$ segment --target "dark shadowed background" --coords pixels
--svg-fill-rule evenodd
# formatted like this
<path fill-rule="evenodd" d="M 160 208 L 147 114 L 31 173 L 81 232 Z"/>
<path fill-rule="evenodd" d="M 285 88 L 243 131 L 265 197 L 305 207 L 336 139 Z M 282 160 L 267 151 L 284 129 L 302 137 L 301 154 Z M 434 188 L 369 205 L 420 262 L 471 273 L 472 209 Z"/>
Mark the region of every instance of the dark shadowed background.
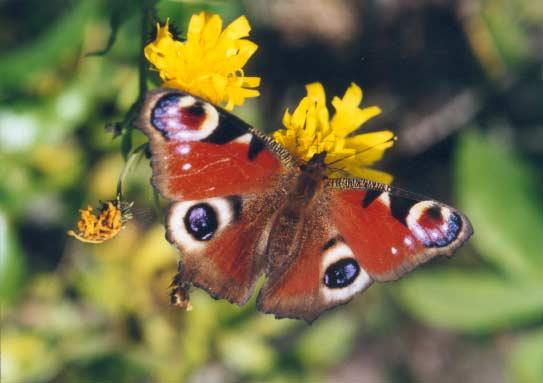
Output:
<path fill-rule="evenodd" d="M 543 2 L 527 0 L 398 0 L 166 1 L 130 1 L 4 0 L 0 4 L 0 228 L 1 373 L 3 382 L 285 382 L 296 381 L 349 382 L 543 382 L 543 28 Z M 81 244 L 65 234 L 78 220 L 78 209 L 114 197 L 117 179 L 123 165 L 122 140 L 104 129 L 106 124 L 122 121 L 138 96 L 140 72 L 141 45 L 152 38 L 153 23 L 147 23 L 142 38 L 142 11 L 150 8 L 148 20 L 170 18 L 182 36 L 191 14 L 203 10 L 219 13 L 227 23 L 245 13 L 253 27 L 251 39 L 260 46 L 245 73 L 262 77 L 261 97 L 234 111 L 255 126 L 269 132 L 280 127 L 282 114 L 305 94 L 304 83 L 322 81 L 329 95 L 341 95 L 352 80 L 364 88 L 365 105 L 379 105 L 384 112 L 365 126 L 369 129 L 392 129 L 400 138 L 378 167 L 395 175 L 394 185 L 441 200 L 463 210 L 471 219 L 476 233 L 452 260 L 437 259 L 399 282 L 374 286 L 349 304 L 325 314 L 312 325 L 290 320 L 277 320 L 257 312 L 253 300 L 243 308 L 213 300 L 200 290 L 192 294 L 193 311 L 184 312 L 168 306 L 168 286 L 176 267 L 176 254 L 165 239 L 160 216 L 154 208 L 148 161 L 144 159 L 127 178 L 127 197 L 135 202 L 135 219 L 114 239 L 101 245 Z M 139 131 L 132 134 L 133 146 L 145 141 Z M 159 85 L 149 72 L 148 87 Z M 108 47 L 112 48 L 100 55 L 85 55 Z"/>

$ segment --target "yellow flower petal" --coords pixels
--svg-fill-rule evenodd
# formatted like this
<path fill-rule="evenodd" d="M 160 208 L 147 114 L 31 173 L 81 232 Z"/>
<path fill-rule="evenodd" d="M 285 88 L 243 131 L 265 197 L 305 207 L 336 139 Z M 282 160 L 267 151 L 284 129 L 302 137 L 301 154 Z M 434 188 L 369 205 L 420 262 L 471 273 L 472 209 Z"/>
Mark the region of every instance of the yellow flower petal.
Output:
<path fill-rule="evenodd" d="M 229 40 L 236 40 L 241 39 L 248 36 L 251 29 L 249 22 L 245 16 L 240 16 L 225 28 L 222 34 L 221 38 Z M 247 41 L 245 40 L 239 40 L 242 41 Z"/>
<path fill-rule="evenodd" d="M 377 145 L 385 145 L 384 149 L 388 148 L 393 146 L 393 142 L 394 136 L 393 132 L 387 130 L 383 130 L 385 131 L 380 131 L 368 133 L 364 133 L 356 135 L 349 139 L 352 144 L 357 147 L 373 147 Z"/>
<path fill-rule="evenodd" d="M 317 103 L 317 107 L 321 108 L 326 106 L 325 105 L 325 93 L 324 88 L 321 83 L 313 83 L 306 85 L 307 97 L 308 97 L 313 100 L 312 101 Z"/>
<path fill-rule="evenodd" d="M 244 85 L 250 88 L 255 88 L 259 86 L 261 81 L 260 77 L 243 77 Z M 260 93 L 259 92 L 258 90 L 248 89 L 247 90 L 247 91 L 256 92 Z"/>
<path fill-rule="evenodd" d="M 327 152 L 326 163 L 331 164 L 328 176 L 333 177 L 344 177 L 348 175 L 364 178 L 389 184 L 392 180 L 392 176 L 386 173 L 366 168 L 382 157 L 385 150 L 394 144 L 394 134 L 389 131 L 383 131 L 353 135 L 366 121 L 381 113 L 381 109 L 375 106 L 364 108 L 359 108 L 363 95 L 361 88 L 353 83 L 346 91 L 343 98 L 334 97 L 332 102 L 335 112 L 331 120 L 326 104 L 326 99 L 323 86 L 319 82 L 306 85 L 307 96 L 302 99 L 292 114 L 287 109 L 284 114 L 283 119 L 284 128 L 275 132 L 274 137 L 279 143 L 304 161 L 309 161 L 316 153 Z"/>
<path fill-rule="evenodd" d="M 199 12 L 201 13 L 192 15 L 189 24 L 187 32 L 187 41 L 195 42 L 195 41 L 199 40 L 201 34 L 206 22 L 206 14 L 203 12 Z"/>
<path fill-rule="evenodd" d="M 157 38 L 145 47 L 144 52 L 146 57 L 158 71 L 166 87 L 177 88 L 205 99 L 215 104 L 220 104 L 230 111 L 235 106 L 242 105 L 247 98 L 257 97 L 259 93 L 256 89 L 260 84 L 260 77 L 245 76 L 243 68 L 258 48 L 257 44 L 243 38 L 248 36 L 251 29 L 248 21 L 244 15 L 235 20 L 223 30 L 220 16 L 202 12 L 191 17 L 187 32 L 187 40 L 183 42 L 174 40 L 169 30 L 168 21 L 164 27 L 157 25 Z"/>
<path fill-rule="evenodd" d="M 356 177 L 361 178 L 367 179 L 378 182 L 386 184 L 391 184 L 393 180 L 393 176 L 391 174 L 381 171 L 369 168 L 353 167 L 348 168 L 349 173 Z"/>
<path fill-rule="evenodd" d="M 332 104 L 337 111 L 331 121 L 332 129 L 339 134 L 344 136 L 351 133 L 368 120 L 381 113 L 381 109 L 375 106 L 367 108 L 361 109 L 358 107 L 362 100 L 362 89 L 353 83 L 347 90 L 343 98 L 334 97 Z"/>
<path fill-rule="evenodd" d="M 206 21 L 203 27 L 201 35 L 201 43 L 206 47 L 212 48 L 216 45 L 221 33 L 222 27 L 222 19 L 217 15 L 206 15 Z"/>

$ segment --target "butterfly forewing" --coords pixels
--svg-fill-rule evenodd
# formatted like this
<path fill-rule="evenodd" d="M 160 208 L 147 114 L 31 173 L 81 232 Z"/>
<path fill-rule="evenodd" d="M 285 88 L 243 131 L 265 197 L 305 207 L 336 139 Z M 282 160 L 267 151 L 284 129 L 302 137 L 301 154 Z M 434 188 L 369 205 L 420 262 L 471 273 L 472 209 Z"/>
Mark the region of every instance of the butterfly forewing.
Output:
<path fill-rule="evenodd" d="M 245 193 L 269 190 L 277 181 L 278 177 L 291 167 L 294 160 L 285 150 L 268 137 L 257 132 L 237 117 L 198 98 L 179 91 L 162 89 L 148 93 L 139 121 L 139 127 L 149 138 L 152 156 L 153 184 L 164 197 L 173 200 L 199 199 L 218 196 L 233 195 L 241 191 Z"/>
<path fill-rule="evenodd" d="M 450 255 L 472 235 L 473 231 L 468 218 L 457 210 L 442 203 L 384 185 L 378 188 L 367 188 L 367 183 L 362 180 L 337 180 L 328 181 L 329 186 L 331 219 L 335 222 L 339 231 L 357 256 L 362 266 L 374 280 L 385 281 L 398 279 L 418 265 L 427 261 L 437 255 Z"/>

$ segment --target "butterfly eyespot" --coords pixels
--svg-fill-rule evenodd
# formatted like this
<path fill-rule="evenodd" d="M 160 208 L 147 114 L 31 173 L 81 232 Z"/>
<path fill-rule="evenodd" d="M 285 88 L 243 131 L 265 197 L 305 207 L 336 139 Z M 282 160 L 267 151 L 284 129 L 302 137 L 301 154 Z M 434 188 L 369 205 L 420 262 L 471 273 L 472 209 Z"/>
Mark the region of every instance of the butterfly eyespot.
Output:
<path fill-rule="evenodd" d="M 178 93 L 172 93 L 161 97 L 154 105 L 151 111 L 151 125 L 163 135 L 167 140 L 194 141 L 200 141 L 211 135 L 217 129 L 219 118 L 217 110 L 211 105 L 186 94 Z"/>
<path fill-rule="evenodd" d="M 356 261 L 352 258 L 343 258 L 329 266 L 324 273 L 323 282 L 326 286 L 333 289 L 338 288 L 342 288 L 348 286 L 354 282 L 360 272 L 360 267 Z"/>
<path fill-rule="evenodd" d="M 444 231 L 433 230 L 430 234 L 430 240 L 425 240 L 423 243 L 425 247 L 444 247 L 448 245 L 454 241 L 457 237 L 460 231 L 461 227 L 461 221 L 459 216 L 455 213 L 451 213 L 448 220 L 442 225 L 445 229 Z"/>
<path fill-rule="evenodd" d="M 193 104 L 187 107 L 181 108 L 181 113 L 180 122 L 189 130 L 194 130 L 196 131 L 201 129 L 206 116 L 206 113 L 203 104 L 198 101 Z"/>
<path fill-rule="evenodd" d="M 166 220 L 167 231 L 166 235 L 168 240 L 173 243 L 180 249 L 185 252 L 194 251 L 202 251 L 209 244 L 205 243 L 212 240 L 226 228 L 239 219 L 242 211 L 243 202 L 241 197 L 237 196 L 230 196 L 228 197 L 219 197 L 200 200 L 176 202 L 171 205 Z"/>
<path fill-rule="evenodd" d="M 356 293 L 363 290 L 371 285 L 372 280 L 365 270 L 358 262 L 352 250 L 344 241 L 343 236 L 336 236 L 325 243 L 323 249 L 323 257 L 321 265 L 322 274 L 321 281 L 323 286 L 321 293 L 325 301 L 330 302 L 336 302 L 345 301 L 349 299 Z"/>
<path fill-rule="evenodd" d="M 214 209 L 209 204 L 203 203 L 199 203 L 199 204 L 192 206 L 187 212 L 184 219 L 186 229 L 196 240 L 203 241 L 207 241 L 211 239 L 218 227 L 217 215 Z"/>
<path fill-rule="evenodd" d="M 427 248 L 436 248 L 445 247 L 451 244 L 458 236 L 461 231 L 462 221 L 459 215 L 447 207 L 442 207 L 430 201 L 423 201 L 414 205 L 410 210 L 406 219 L 407 225 L 413 233 L 422 243 Z"/>
<path fill-rule="evenodd" d="M 200 117 L 205 115 L 205 110 L 203 106 L 202 102 L 196 101 L 195 103 L 183 109 L 185 112 L 193 117 Z"/>
<path fill-rule="evenodd" d="M 443 218 L 440 207 L 436 205 L 429 207 L 424 213 L 428 219 L 439 221 L 443 219 Z"/>

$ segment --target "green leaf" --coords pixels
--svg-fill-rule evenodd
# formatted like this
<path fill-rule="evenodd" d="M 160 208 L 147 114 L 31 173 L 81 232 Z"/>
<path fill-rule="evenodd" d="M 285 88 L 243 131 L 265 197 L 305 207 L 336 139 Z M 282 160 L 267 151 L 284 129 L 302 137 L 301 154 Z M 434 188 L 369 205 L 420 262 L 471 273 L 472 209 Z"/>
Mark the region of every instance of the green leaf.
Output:
<path fill-rule="evenodd" d="M 472 222 L 475 233 L 471 241 L 483 257 L 503 270 L 510 275 L 519 279 L 528 278 L 537 281 L 543 280 L 543 207 L 540 202 L 534 172 L 503 143 L 498 142 L 491 137 L 485 137 L 479 133 L 471 132 L 461 137 L 456 159 L 457 189 L 460 205 Z"/>
<path fill-rule="evenodd" d="M 524 20 L 520 17 L 520 13 L 517 9 L 517 5 L 508 0 L 497 0 L 490 2 L 486 2 L 481 15 L 495 46 L 495 48 L 504 62 L 510 70 L 515 70 L 520 68 L 526 61 L 530 54 L 529 39 L 529 35 L 526 29 Z"/>
<path fill-rule="evenodd" d="M 57 67 L 65 60 L 67 51 L 72 55 L 78 54 L 77 49 L 81 44 L 84 31 L 88 21 L 96 11 L 97 2 L 91 1 L 82 1 L 71 9 L 68 9 L 48 31 L 37 37 L 35 41 L 7 55 L 0 57 L 0 88 L 20 88 L 28 85 L 32 85 L 35 80 L 35 74 Z"/>
<path fill-rule="evenodd" d="M 13 156 L 5 155 L 0 152 L 0 161 L 3 165 L 0 169 L 0 179 L 10 179 L 10 182 L 3 182 L 0 186 L 0 207 L 2 214 L 13 215 L 18 211 L 27 206 L 29 197 L 33 195 L 38 190 L 36 177 L 34 177 L 30 169 L 22 161 L 20 156 Z M 0 238 L 8 238 L 6 241 L 9 241 L 9 237 Z"/>
<path fill-rule="evenodd" d="M 218 342 L 217 346 L 221 359 L 228 367 L 240 372 L 248 374 L 264 374 L 270 371 L 275 364 L 276 356 L 271 346 L 264 341 L 264 339 L 257 334 L 251 332 L 237 331 L 232 331 L 221 334 L 218 338 Z"/>
<path fill-rule="evenodd" d="M 126 20 L 130 18 L 139 5 L 137 2 L 135 2 L 124 0 L 110 0 L 108 3 L 108 9 L 110 13 L 109 23 L 110 27 L 110 34 L 107 42 L 104 48 L 96 51 L 86 53 L 86 56 L 103 56 L 110 52 L 116 41 L 119 29 Z"/>
<path fill-rule="evenodd" d="M 356 328 L 355 323 L 343 314 L 337 313 L 338 314 L 325 316 L 312 324 L 302 336 L 299 341 L 296 348 L 297 353 L 302 363 L 308 367 L 315 367 L 320 369 L 324 369 L 332 366 L 339 362 L 349 355 L 352 349 L 355 338 Z"/>
<path fill-rule="evenodd" d="M 543 382 L 543 330 L 539 329 L 538 331 L 526 334 L 515 347 L 510 357 L 509 366 L 509 375 L 512 382 L 534 383 Z"/>
<path fill-rule="evenodd" d="M 8 219 L 4 213 L 0 210 L 0 303 L 13 302 L 21 293 L 25 271 L 25 266 L 24 258 L 16 238 L 9 226 Z"/>
<path fill-rule="evenodd" d="M 401 282 L 400 295 L 403 304 L 416 316 L 435 325 L 453 329 L 477 332 L 488 332 L 500 328 L 506 328 L 539 319 L 543 314 L 543 294 L 537 293 L 543 291 L 543 284 L 525 283 L 509 280 L 489 272 L 472 272 L 447 270 L 422 273 Z"/>
<path fill-rule="evenodd" d="M 2 382 L 14 383 L 25 382 L 40 382 L 51 381 L 58 372 L 62 364 L 58 350 L 49 343 L 46 338 L 30 331 L 25 331 L 9 329 L 3 329 L 1 338 L 2 358 Z"/>

